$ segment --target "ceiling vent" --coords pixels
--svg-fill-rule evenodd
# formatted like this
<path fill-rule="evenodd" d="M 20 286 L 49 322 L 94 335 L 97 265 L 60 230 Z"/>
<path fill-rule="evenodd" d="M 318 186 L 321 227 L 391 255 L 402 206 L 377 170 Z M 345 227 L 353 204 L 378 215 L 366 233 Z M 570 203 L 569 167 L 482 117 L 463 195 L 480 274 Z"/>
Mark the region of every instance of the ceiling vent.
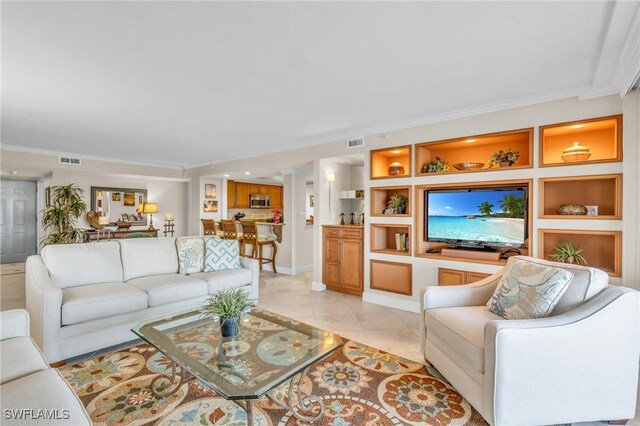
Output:
<path fill-rule="evenodd" d="M 365 145 L 364 137 L 359 137 L 361 138 L 357 138 L 347 139 L 347 149 L 349 149 L 361 147 Z"/>
<path fill-rule="evenodd" d="M 59 163 L 61 164 L 79 166 L 81 165 L 81 160 L 80 158 L 66 157 L 60 156 L 59 159 Z"/>

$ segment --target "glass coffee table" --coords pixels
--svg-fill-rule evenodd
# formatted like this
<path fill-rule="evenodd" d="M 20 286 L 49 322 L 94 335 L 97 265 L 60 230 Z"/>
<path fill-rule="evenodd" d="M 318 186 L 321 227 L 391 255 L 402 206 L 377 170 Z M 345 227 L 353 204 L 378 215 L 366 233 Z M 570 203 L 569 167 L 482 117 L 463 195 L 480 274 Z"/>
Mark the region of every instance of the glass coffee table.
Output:
<path fill-rule="evenodd" d="M 218 321 L 201 317 L 199 310 L 154 320 L 146 321 L 133 328 L 133 332 L 165 355 L 170 361 L 170 373 L 161 374 L 151 382 L 151 390 L 157 397 L 165 397 L 177 392 L 186 381 L 197 378 L 206 386 L 225 398 L 234 402 L 247 412 L 248 425 L 253 425 L 253 400 L 265 396 L 278 406 L 288 410 L 298 419 L 307 422 L 314 422 L 323 416 L 324 406 L 322 398 L 314 395 L 302 395 L 301 388 L 306 373 L 314 363 L 328 356 L 344 345 L 340 337 L 331 333 L 261 309 L 255 308 L 241 320 L 240 333 L 234 338 L 221 337 Z M 286 398 L 281 401 L 271 394 L 273 389 L 290 379 Z"/>

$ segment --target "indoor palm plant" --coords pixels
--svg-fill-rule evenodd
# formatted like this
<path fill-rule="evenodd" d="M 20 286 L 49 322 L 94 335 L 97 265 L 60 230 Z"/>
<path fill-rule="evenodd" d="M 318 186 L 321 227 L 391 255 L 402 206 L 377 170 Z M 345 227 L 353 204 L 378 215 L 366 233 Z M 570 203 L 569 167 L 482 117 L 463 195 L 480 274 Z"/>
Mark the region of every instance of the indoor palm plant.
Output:
<path fill-rule="evenodd" d="M 387 204 L 389 208 L 394 209 L 399 214 L 406 214 L 406 209 L 408 202 L 408 197 L 405 195 L 395 193 L 391 195 Z"/>
<path fill-rule="evenodd" d="M 42 223 L 45 231 L 50 231 L 42 243 L 43 245 L 80 243 L 84 241 L 86 234 L 86 230 L 76 227 L 77 220 L 87 212 L 87 206 L 82 197 L 84 190 L 72 183 L 65 185 L 52 187 L 51 203 L 44 209 Z"/>
<path fill-rule="evenodd" d="M 249 294 L 239 287 L 235 289 L 227 289 L 219 291 L 218 293 L 208 298 L 200 310 L 202 316 L 213 319 L 218 318 L 221 328 L 221 333 L 223 337 L 233 337 L 237 335 L 239 330 L 239 322 L 243 314 L 248 311 L 254 306 L 254 302 L 250 299 Z"/>
<path fill-rule="evenodd" d="M 572 264 L 581 264 L 586 265 L 588 264 L 585 258 L 582 254 L 583 250 L 581 249 L 571 241 L 568 241 L 563 243 L 559 243 L 550 254 L 549 257 L 553 260 L 557 262 L 567 263 Z"/>

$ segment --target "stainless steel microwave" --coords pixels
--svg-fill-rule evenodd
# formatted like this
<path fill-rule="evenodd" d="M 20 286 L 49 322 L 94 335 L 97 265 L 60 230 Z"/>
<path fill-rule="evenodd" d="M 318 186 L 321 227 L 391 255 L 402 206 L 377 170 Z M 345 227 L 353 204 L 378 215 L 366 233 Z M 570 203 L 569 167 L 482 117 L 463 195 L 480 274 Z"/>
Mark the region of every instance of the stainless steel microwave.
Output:
<path fill-rule="evenodd" d="M 271 197 L 268 195 L 254 194 L 250 194 L 250 208 L 262 209 L 266 209 L 271 208 Z"/>

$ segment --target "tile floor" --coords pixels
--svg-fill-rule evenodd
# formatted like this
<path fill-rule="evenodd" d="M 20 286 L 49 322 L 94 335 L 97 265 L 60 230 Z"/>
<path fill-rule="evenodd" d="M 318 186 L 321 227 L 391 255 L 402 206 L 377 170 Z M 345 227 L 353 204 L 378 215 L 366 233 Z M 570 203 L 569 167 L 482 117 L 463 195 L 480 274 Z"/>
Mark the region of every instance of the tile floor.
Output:
<path fill-rule="evenodd" d="M 289 276 L 262 271 L 260 278 L 260 294 L 258 306 L 303 322 L 322 328 L 328 329 L 347 339 L 351 339 L 418 361 L 423 360 L 420 348 L 420 316 L 416 314 L 378 305 L 362 302 L 361 298 L 331 291 L 315 292 L 311 290 L 312 273 Z M 25 308 L 24 275 L 24 263 L 0 265 L 0 310 Z M 640 394 L 635 418 L 627 422 L 627 426 L 640 426 Z M 574 426 L 604 426 L 606 422 L 575 423 Z M 70 361 L 85 359 L 96 354 L 85 354 Z M 104 349 L 105 352 L 117 350 L 117 347 Z M 129 346 L 129 342 L 119 346 Z"/>

